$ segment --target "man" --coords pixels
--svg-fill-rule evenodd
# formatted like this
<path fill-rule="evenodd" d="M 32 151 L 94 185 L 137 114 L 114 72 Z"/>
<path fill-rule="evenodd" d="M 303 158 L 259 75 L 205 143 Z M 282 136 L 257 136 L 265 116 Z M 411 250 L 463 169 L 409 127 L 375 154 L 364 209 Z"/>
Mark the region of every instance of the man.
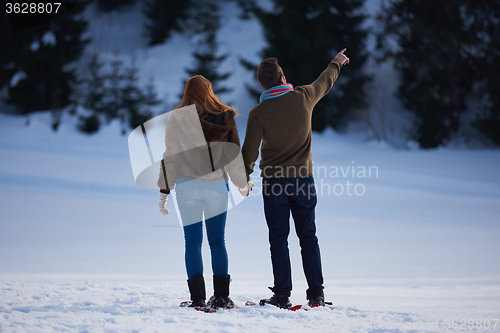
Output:
<path fill-rule="evenodd" d="M 292 213 L 297 235 L 300 241 L 303 268 L 308 285 L 307 296 L 309 306 L 324 306 L 323 280 L 319 245 L 316 235 L 315 218 L 316 192 L 314 186 L 311 145 L 311 120 L 313 109 L 317 102 L 329 92 L 344 65 L 349 63 L 349 58 L 343 54 L 346 49 L 342 49 L 321 74 L 316 81 L 309 85 L 294 87 L 286 81 L 285 76 L 276 58 L 269 58 L 261 62 L 257 70 L 257 77 L 260 84 L 265 90 L 261 96 L 260 103 L 251 110 L 248 118 L 246 134 L 242 150 L 247 175 L 251 175 L 256 160 L 259 154 L 259 147 L 262 141 L 260 167 L 263 180 L 262 190 L 264 199 L 264 210 L 269 230 L 269 239 L 274 279 L 274 287 L 270 288 L 275 294 L 269 299 L 261 300 L 261 305 L 267 303 L 283 308 L 288 308 L 292 305 L 289 300 L 292 288 L 290 259 L 287 241 L 290 229 L 289 218 Z"/>

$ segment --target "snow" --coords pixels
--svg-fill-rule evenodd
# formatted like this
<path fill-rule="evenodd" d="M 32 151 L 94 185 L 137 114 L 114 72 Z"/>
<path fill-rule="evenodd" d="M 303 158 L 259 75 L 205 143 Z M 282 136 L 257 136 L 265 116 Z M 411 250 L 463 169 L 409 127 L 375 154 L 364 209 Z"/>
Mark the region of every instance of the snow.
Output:
<path fill-rule="evenodd" d="M 40 42 L 36 40 L 35 41 L 31 43 L 30 48 L 31 51 L 34 52 L 38 51 L 38 50 L 40 47 Z"/>
<path fill-rule="evenodd" d="M 121 135 L 121 126 L 116 120 L 92 136 L 75 131 L 77 118 L 65 115 L 57 133 L 51 130 L 51 115 L 46 111 L 27 116 L 0 115 L 0 331 L 80 331 L 84 332 L 125 331 L 283 332 L 312 330 L 366 332 L 446 332 L 467 329 L 469 321 L 490 320 L 490 330 L 474 326 L 478 332 L 493 331 L 500 306 L 500 209 L 500 151 L 487 149 L 470 150 L 451 147 L 422 151 L 409 144 L 406 149 L 395 149 L 386 143 L 366 140 L 358 134 L 339 134 L 332 131 L 313 135 L 313 157 L 317 187 L 320 194 L 316 213 L 317 227 L 322 256 L 326 298 L 340 308 L 292 312 L 271 307 L 252 307 L 214 314 L 207 314 L 177 307 L 179 303 L 189 298 L 183 256 L 183 235 L 176 213 L 163 217 L 157 210 L 158 191 L 136 187 L 128 151 L 128 135 Z M 111 60 L 116 50 L 125 60 L 135 56 L 144 82 L 152 77 L 160 94 L 170 106 L 174 104 L 194 46 L 190 39 L 175 33 L 167 44 L 147 49 L 140 29 L 127 22 L 143 23 L 138 8 L 126 12 L 92 16 L 95 24 L 90 24 L 91 34 L 99 35 L 86 51 L 87 55 L 97 52 Z M 239 305 L 269 296 L 273 277 L 257 169 L 251 178 L 258 185 L 250 197 L 228 212 L 226 235 L 231 278 L 231 297 Z M 254 77 L 239 65 L 239 57 L 258 63 L 258 51 L 264 44 L 260 27 L 254 20 L 240 21 L 234 2 L 223 11 L 224 23 L 220 35 L 221 53 L 231 53 L 220 70 L 233 72 L 227 85 L 235 89 L 222 97 L 237 107 L 240 138 L 244 137 L 247 115 L 253 104 L 243 85 Z M 294 285 L 291 299 L 294 304 L 304 304 L 306 284 L 302 270 L 298 240 L 292 230 L 289 241 Z M 205 239 L 203 250 L 208 297 L 212 292 L 209 250 Z M 377 170 L 370 177 L 351 172 L 353 167 Z M 468 323 L 461 329 L 452 329 L 450 320 Z M 174 200 L 170 199 L 167 207 L 174 213 Z M 94 15 L 90 3 L 87 15 Z"/>
<path fill-rule="evenodd" d="M 56 37 L 53 32 L 49 30 L 42 36 L 42 41 L 44 44 L 45 45 L 49 45 L 53 46 L 56 45 Z"/>
<path fill-rule="evenodd" d="M 23 71 L 19 71 L 15 73 L 11 79 L 10 84 L 11 87 L 15 87 L 20 81 L 25 79 L 27 78 L 27 74 Z"/>
<path fill-rule="evenodd" d="M 452 288 L 437 291 L 432 288 L 424 288 L 408 289 L 395 287 L 385 289 L 391 292 L 390 296 L 373 287 L 341 288 L 339 293 L 344 297 L 360 301 L 372 298 L 397 304 L 402 309 L 397 311 L 384 310 L 388 307 L 378 304 L 372 304 L 373 310 L 361 309 L 355 306 L 346 306 L 338 310 L 320 309 L 292 312 L 271 307 L 248 307 L 228 312 L 207 314 L 179 307 L 174 299 L 183 297 L 182 287 L 177 284 L 155 281 L 146 281 L 142 283 L 135 281 L 83 281 L 78 283 L 62 281 L 54 282 L 40 282 L 35 284 L 26 282 L 0 282 L 2 298 L 11 304 L 8 311 L 0 317 L 2 328 L 32 331 L 112 331 L 121 330 L 143 332 L 163 331 L 182 332 L 196 331 L 213 332 L 269 331 L 276 332 L 314 328 L 331 331 L 346 328 L 358 332 L 376 331 L 377 327 L 411 328 L 422 327 L 419 331 L 436 332 L 435 326 L 445 327 L 446 322 L 439 322 L 436 316 L 426 317 L 417 315 L 408 310 L 407 299 L 416 300 L 418 306 L 425 307 L 429 299 L 444 307 L 452 305 L 457 299 L 456 294 L 472 293 L 469 298 L 493 298 L 486 289 L 474 288 L 466 290 Z M 246 295 L 235 289 L 241 295 L 233 297 L 236 301 L 243 302 Z M 15 295 L 20 289 L 23 293 L 24 298 Z M 474 302 L 462 304 L 468 307 L 474 307 Z M 450 314 L 450 318 L 461 318 L 456 314 Z"/>

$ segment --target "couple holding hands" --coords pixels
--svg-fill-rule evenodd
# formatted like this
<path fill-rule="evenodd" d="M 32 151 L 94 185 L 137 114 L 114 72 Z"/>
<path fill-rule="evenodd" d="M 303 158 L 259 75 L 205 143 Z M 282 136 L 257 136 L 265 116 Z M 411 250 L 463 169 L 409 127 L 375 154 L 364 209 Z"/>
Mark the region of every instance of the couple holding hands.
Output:
<path fill-rule="evenodd" d="M 287 239 L 290 231 L 290 212 L 294 220 L 296 232 L 300 242 L 303 268 L 308 285 L 306 295 L 310 306 L 325 306 L 320 251 L 316 232 L 315 219 L 316 193 L 314 185 L 311 144 L 311 121 L 314 105 L 330 91 L 342 67 L 350 62 L 342 49 L 316 80 L 308 85 L 294 87 L 288 83 L 276 58 L 269 58 L 261 62 L 257 70 L 257 79 L 264 90 L 258 104 L 249 113 L 244 143 L 240 152 L 240 142 L 235 121 L 236 113 L 233 108 L 225 104 L 214 94 L 210 81 L 199 75 L 190 78 L 186 84 L 182 102 L 175 109 L 185 116 L 189 113 L 183 111 L 191 106 L 196 118 L 196 124 L 208 146 L 208 151 L 199 147 L 184 145 L 196 135 L 186 130 L 181 121 L 168 121 L 166 127 L 166 150 L 161 165 L 158 183 L 160 190 L 159 210 L 166 216 L 169 212 L 166 206 L 170 189 L 175 186 L 177 203 L 183 225 L 185 244 L 185 262 L 192 307 L 230 308 L 235 306 L 229 296 L 230 276 L 228 272 L 228 259 L 224 238 L 228 200 L 228 176 L 243 196 L 248 196 L 254 185 L 249 180 L 260 149 L 261 159 L 259 166 L 261 170 L 264 211 L 269 231 L 269 239 L 274 281 L 272 298 L 261 300 L 261 305 L 268 303 L 281 308 L 291 308 L 290 298 L 292 288 L 291 269 Z M 203 218 L 211 251 L 214 293 L 207 303 L 201 250 L 203 235 Z M 236 155 L 242 156 L 241 168 L 230 164 Z M 177 134 L 169 136 L 169 128 L 177 129 Z M 236 147 L 232 153 L 227 153 L 229 147 Z M 192 120 L 192 116 L 184 119 Z"/>

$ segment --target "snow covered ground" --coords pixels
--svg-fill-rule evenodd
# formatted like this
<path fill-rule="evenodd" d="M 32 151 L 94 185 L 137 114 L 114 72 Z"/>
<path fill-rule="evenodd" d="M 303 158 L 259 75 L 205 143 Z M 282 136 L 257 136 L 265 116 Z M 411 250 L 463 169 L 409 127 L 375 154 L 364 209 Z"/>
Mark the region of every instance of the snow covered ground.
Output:
<path fill-rule="evenodd" d="M 401 332 L 500 331 L 500 241 L 500 151 L 445 148 L 430 151 L 398 150 L 377 142 L 366 142 L 357 135 L 340 135 L 330 131 L 312 136 L 316 183 L 320 194 L 317 210 L 317 226 L 323 262 L 326 297 L 340 308 L 292 312 L 269 307 L 254 307 L 213 314 L 209 314 L 178 308 L 178 303 L 189 298 L 183 259 L 183 235 L 175 213 L 164 218 L 157 210 L 158 191 L 141 189 L 135 185 L 128 155 L 127 137 L 120 135 L 121 126 L 114 122 L 96 135 L 87 136 L 74 131 L 74 119 L 64 119 L 57 134 L 50 130 L 50 115 L 39 113 L 26 118 L 0 115 L 0 332 L 102 331 L 165 332 L 197 331 L 214 332 L 265 332 L 304 331 Z M 110 60 L 115 52 L 126 59 L 135 56 L 144 82 L 153 77 L 161 98 L 173 104 L 190 61 L 193 44 L 189 38 L 174 35 L 168 44 L 147 48 L 142 35 L 140 10 L 97 16 L 90 7 L 92 43 L 86 51 L 86 57 L 95 52 Z M 226 241 L 229 254 L 232 298 L 238 304 L 270 296 L 272 273 L 261 197 L 257 188 L 252 195 L 228 213 Z M 240 137 L 244 136 L 246 115 L 252 104 L 243 85 L 254 77 L 239 65 L 239 57 L 258 63 L 257 51 L 265 45 L 257 22 L 238 20 L 236 8 L 224 9 L 223 27 L 220 34 L 221 52 L 230 54 L 220 70 L 233 72 L 227 85 L 235 89 L 223 99 L 233 103 L 241 115 L 238 119 Z M 302 271 L 298 241 L 292 228 L 290 239 L 294 285 L 292 303 L 305 303 L 305 281 Z M 209 251 L 205 240 L 204 259 L 208 293 L 212 293 Z M 259 185 L 258 173 L 254 172 L 254 180 Z M 169 210 L 176 211 L 170 199 Z"/>
<path fill-rule="evenodd" d="M 355 135 L 341 135 L 331 132 L 313 136 L 313 154 L 317 187 L 321 194 L 317 211 L 317 226 L 323 260 L 326 298 L 340 307 L 336 310 L 322 309 L 294 312 L 267 307 L 256 307 L 209 315 L 178 307 L 178 303 L 189 298 L 184 268 L 182 230 L 174 213 L 164 218 L 157 210 L 157 192 L 135 186 L 128 155 L 127 137 L 120 135 L 120 125 L 113 123 L 92 137 L 76 133 L 70 120 L 64 121 L 58 133 L 51 132 L 49 115 L 42 113 L 30 117 L 29 127 L 25 117 L 0 116 L 0 331 L 198 331 L 217 332 L 310 330 L 367 332 L 406 331 L 446 332 L 454 319 L 463 328 L 489 320 L 492 331 L 500 310 L 500 266 L 498 258 L 500 247 L 500 200 L 499 151 L 444 148 L 432 151 L 398 150 L 373 142 L 365 142 Z M 269 296 L 272 276 L 262 202 L 257 192 L 228 213 L 227 238 L 233 299 L 239 304 Z M 298 243 L 292 229 L 290 240 L 294 278 L 293 303 L 304 303 L 306 286 L 302 271 Z M 208 293 L 212 293 L 209 248 L 204 244 L 205 271 Z M 371 168 L 372 174 L 362 178 L 362 170 Z"/>

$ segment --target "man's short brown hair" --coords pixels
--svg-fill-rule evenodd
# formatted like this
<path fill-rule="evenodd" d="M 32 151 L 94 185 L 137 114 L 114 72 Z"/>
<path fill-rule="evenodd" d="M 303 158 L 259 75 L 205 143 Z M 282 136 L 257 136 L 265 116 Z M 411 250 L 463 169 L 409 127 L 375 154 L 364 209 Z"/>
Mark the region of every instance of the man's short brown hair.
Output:
<path fill-rule="evenodd" d="M 281 84 L 280 80 L 284 75 L 282 68 L 278 65 L 278 61 L 275 57 L 271 57 L 262 61 L 259 66 L 257 70 L 257 78 L 260 84 L 264 89 L 268 89 Z"/>

